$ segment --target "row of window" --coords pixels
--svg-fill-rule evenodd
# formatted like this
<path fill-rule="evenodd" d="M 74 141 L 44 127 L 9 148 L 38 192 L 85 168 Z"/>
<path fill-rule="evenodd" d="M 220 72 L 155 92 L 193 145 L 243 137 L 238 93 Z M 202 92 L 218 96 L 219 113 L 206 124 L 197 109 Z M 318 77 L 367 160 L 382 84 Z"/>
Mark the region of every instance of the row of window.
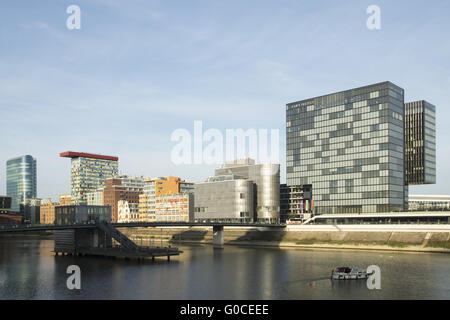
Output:
<path fill-rule="evenodd" d="M 313 184 L 316 186 L 316 183 L 325 182 L 329 181 L 329 180 L 334 178 L 332 175 L 328 176 L 322 175 L 307 177 L 303 177 L 287 173 L 287 183 L 291 185 Z M 379 175 L 376 171 L 372 171 L 370 175 L 363 178 L 362 176 L 361 176 L 354 179 L 363 179 L 380 178 L 380 185 L 389 185 L 392 189 L 393 187 L 404 188 L 404 182 L 403 173 L 401 173 L 402 177 L 383 176 L 379 176 Z M 346 180 L 355 174 L 346 174 L 344 175 L 340 175 L 340 177 L 345 177 Z M 371 185 L 368 183 L 364 183 L 363 181 L 362 185 Z M 314 186 L 314 191 L 317 188 Z M 320 190 L 319 187 L 317 190 Z M 323 187 L 326 188 L 326 186 Z M 316 193 L 316 191 L 313 192 Z"/>

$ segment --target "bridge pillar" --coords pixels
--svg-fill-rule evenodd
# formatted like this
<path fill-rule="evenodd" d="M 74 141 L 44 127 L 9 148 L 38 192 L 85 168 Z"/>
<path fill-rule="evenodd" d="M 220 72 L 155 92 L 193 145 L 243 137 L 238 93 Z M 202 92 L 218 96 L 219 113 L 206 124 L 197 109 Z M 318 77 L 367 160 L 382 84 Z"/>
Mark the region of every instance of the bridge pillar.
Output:
<path fill-rule="evenodd" d="M 223 233 L 224 227 L 222 226 L 213 226 L 213 246 L 216 248 L 223 248 L 224 240 Z"/>

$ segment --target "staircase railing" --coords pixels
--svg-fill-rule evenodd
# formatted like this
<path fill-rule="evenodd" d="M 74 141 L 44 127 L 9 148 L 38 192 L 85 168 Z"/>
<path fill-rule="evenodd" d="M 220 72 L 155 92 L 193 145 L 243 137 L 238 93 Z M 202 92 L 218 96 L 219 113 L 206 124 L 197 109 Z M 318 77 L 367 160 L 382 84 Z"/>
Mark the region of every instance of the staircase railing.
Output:
<path fill-rule="evenodd" d="M 106 221 L 100 221 L 96 223 L 96 224 L 99 229 L 103 231 L 110 236 L 125 248 L 130 249 L 138 250 L 139 246 L 122 233 L 119 231 L 109 223 Z"/>

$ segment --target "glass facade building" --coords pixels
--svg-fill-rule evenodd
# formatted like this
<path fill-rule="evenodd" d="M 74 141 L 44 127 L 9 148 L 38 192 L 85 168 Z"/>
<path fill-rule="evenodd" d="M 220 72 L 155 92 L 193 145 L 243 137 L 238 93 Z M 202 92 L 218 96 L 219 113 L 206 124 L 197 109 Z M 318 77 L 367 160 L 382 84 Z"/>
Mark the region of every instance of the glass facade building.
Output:
<path fill-rule="evenodd" d="M 19 212 L 21 207 L 20 206 L 25 200 L 29 199 L 36 198 L 37 194 L 37 181 L 36 160 L 30 155 L 23 156 L 8 160 L 6 168 L 6 182 L 7 196 L 12 197 L 11 210 L 15 212 Z"/>
<path fill-rule="evenodd" d="M 408 210 L 411 211 L 450 211 L 450 195 L 409 195 L 408 202 Z"/>
<path fill-rule="evenodd" d="M 231 174 L 211 177 L 205 182 L 195 184 L 194 200 L 195 208 L 195 220 L 199 222 L 226 222 L 249 223 L 257 221 L 254 213 L 255 209 L 254 182 Z"/>
<path fill-rule="evenodd" d="M 403 211 L 407 202 L 407 191 L 404 174 L 404 90 L 389 81 L 286 104 L 287 150 L 287 186 L 312 185 L 315 214 L 355 213 L 371 213 L 397 211 Z"/>
<path fill-rule="evenodd" d="M 427 184 L 432 184 L 436 183 L 436 120 L 435 106 L 423 100 L 405 104 L 405 168 L 406 182 L 408 185 Z"/>
<path fill-rule="evenodd" d="M 84 223 L 89 222 L 104 221 L 111 222 L 111 207 L 107 206 L 98 206 L 76 205 L 72 205 L 70 206 L 59 206 L 55 208 L 55 224 L 59 225 L 74 224 Z"/>
<path fill-rule="evenodd" d="M 240 178 L 252 181 L 254 185 L 254 195 L 255 199 L 254 204 L 254 213 L 253 213 L 255 221 L 267 223 L 274 223 L 279 222 L 280 218 L 280 165 L 271 163 L 255 164 L 255 160 L 247 158 L 248 159 L 239 159 L 225 163 L 223 167 L 215 170 L 215 176 L 234 175 Z"/>
<path fill-rule="evenodd" d="M 195 184 L 195 189 L 194 193 L 195 197 L 195 220 L 200 221 L 240 222 L 243 223 L 251 222 L 270 223 L 277 223 L 280 219 L 279 213 L 280 209 L 280 165 L 268 163 L 260 164 L 255 164 L 255 160 L 248 158 L 226 162 L 224 166 L 215 170 L 215 176 L 211 177 L 204 182 Z"/>

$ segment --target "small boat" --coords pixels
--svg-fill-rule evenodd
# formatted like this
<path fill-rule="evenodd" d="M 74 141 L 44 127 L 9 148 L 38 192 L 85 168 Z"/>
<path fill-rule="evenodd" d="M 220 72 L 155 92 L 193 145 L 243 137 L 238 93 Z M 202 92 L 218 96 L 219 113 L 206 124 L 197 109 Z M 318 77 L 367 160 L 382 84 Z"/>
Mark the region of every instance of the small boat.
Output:
<path fill-rule="evenodd" d="M 336 280 L 350 280 L 367 279 L 370 274 L 371 276 L 371 273 L 367 273 L 367 271 L 363 270 L 358 269 L 360 268 L 350 267 L 338 267 L 334 269 L 333 268 L 331 275 L 331 279 Z"/>

